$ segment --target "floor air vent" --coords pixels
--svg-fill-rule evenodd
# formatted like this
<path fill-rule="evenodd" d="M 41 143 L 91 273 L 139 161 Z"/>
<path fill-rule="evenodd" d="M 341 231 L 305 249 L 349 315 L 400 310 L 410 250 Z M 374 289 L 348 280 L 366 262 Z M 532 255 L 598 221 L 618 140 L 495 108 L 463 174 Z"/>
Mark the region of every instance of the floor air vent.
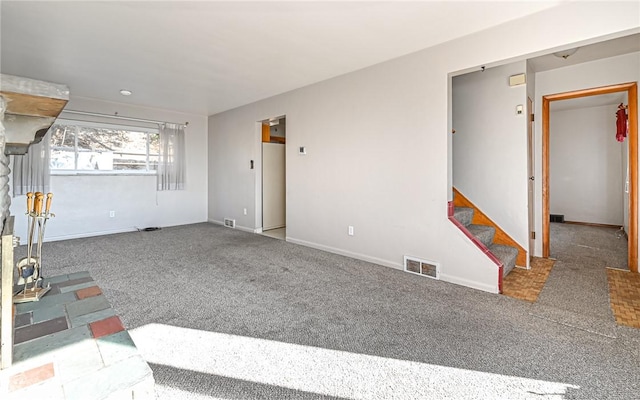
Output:
<path fill-rule="evenodd" d="M 420 275 L 429 277 L 435 279 L 439 279 L 440 265 L 435 262 L 423 260 L 406 256 L 404 256 L 404 267 L 405 271 Z"/>
<path fill-rule="evenodd" d="M 564 215 L 556 214 L 550 214 L 550 222 L 564 223 L 565 222 Z"/>
<path fill-rule="evenodd" d="M 237 222 L 233 219 L 224 218 L 224 226 L 232 228 L 235 228 L 235 223 Z"/>

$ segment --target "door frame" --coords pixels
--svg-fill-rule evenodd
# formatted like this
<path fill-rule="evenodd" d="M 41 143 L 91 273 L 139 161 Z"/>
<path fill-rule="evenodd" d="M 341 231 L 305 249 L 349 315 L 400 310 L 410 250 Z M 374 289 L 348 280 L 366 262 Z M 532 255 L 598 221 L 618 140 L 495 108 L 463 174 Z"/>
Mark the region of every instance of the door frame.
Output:
<path fill-rule="evenodd" d="M 530 262 L 535 250 L 535 208 L 536 204 L 535 199 L 535 137 L 533 100 L 527 95 L 527 166 L 528 216 L 528 229 L 529 245 L 527 261 L 527 268 L 530 269 Z"/>
<path fill-rule="evenodd" d="M 549 124 L 550 102 L 626 91 L 628 95 L 628 135 L 629 189 L 629 204 L 628 216 L 629 220 L 628 245 L 628 266 L 631 272 L 638 273 L 638 240 L 637 236 L 638 228 L 637 210 L 638 158 L 638 101 L 637 82 L 619 84 L 542 96 L 542 172 L 543 176 L 542 189 L 542 208 L 543 228 L 542 249 L 543 257 L 548 258 L 550 254 L 550 246 L 549 241 L 550 237 L 549 184 L 549 137 L 550 131 Z"/>

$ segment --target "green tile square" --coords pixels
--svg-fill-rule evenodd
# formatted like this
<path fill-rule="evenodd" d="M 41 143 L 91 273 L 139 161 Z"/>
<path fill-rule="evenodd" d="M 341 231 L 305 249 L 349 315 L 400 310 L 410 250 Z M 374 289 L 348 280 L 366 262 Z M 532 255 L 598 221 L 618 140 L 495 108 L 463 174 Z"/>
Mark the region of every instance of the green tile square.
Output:
<path fill-rule="evenodd" d="M 27 342 L 14 345 L 14 362 L 22 361 L 34 357 L 42 356 L 48 353 L 55 351 L 71 344 L 85 340 L 93 340 L 88 326 L 82 326 L 65 330 L 46 336 Z"/>
<path fill-rule="evenodd" d="M 66 306 L 68 314 L 70 319 L 73 319 L 79 316 L 87 314 L 108 308 L 111 308 L 109 303 L 104 295 L 100 295 L 81 300 L 71 303 Z"/>
<path fill-rule="evenodd" d="M 144 381 L 153 380 L 152 371 L 146 362 L 139 356 L 134 356 L 101 369 L 95 372 L 81 377 L 63 385 L 67 399 L 87 399 L 91 398 L 100 399 L 107 398 L 112 394 L 117 393 L 132 387 Z"/>
<path fill-rule="evenodd" d="M 73 302 L 77 300 L 75 293 L 66 293 L 54 294 L 46 293 L 40 300 L 31 302 L 21 303 L 16 304 L 16 309 L 17 313 L 22 313 L 35 310 L 47 308 L 57 304 L 64 304 Z"/>
<path fill-rule="evenodd" d="M 106 365 L 110 365 L 125 359 L 140 354 L 132 339 L 127 331 L 122 331 L 114 334 L 102 337 L 96 340 L 99 349 L 105 364 Z"/>
<path fill-rule="evenodd" d="M 43 278 L 45 286 L 48 283 L 54 284 L 64 282 L 69 280 L 69 279 L 68 275 L 61 275 L 57 276 L 45 278 Z"/>
<path fill-rule="evenodd" d="M 91 277 L 88 271 L 83 271 L 74 273 L 68 275 L 70 281 L 71 280 L 78 279 L 80 278 Z"/>
<path fill-rule="evenodd" d="M 33 321 L 32 323 L 34 324 L 45 321 L 51 320 L 57 318 L 66 316 L 66 312 L 64 304 L 57 304 L 52 306 L 44 308 L 33 310 L 32 315 Z"/>
<path fill-rule="evenodd" d="M 114 310 L 111 308 L 106 308 L 108 309 L 101 310 L 87 314 L 76 316 L 70 319 L 72 327 L 80 326 L 82 325 L 86 325 L 92 322 L 99 321 L 110 317 L 116 315 Z"/>
<path fill-rule="evenodd" d="M 71 381 L 77 378 L 98 370 L 104 367 L 104 363 L 95 340 L 83 340 L 72 344 L 65 347 L 64 352 L 59 355 L 56 359 L 55 367 L 56 371 L 56 375 L 62 383 Z"/>

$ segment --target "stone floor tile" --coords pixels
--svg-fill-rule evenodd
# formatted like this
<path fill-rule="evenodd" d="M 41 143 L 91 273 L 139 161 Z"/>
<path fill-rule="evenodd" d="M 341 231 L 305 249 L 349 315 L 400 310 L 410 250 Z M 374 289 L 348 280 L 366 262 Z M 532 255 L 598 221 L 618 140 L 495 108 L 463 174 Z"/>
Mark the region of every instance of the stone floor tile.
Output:
<path fill-rule="evenodd" d="M 87 314 L 76 316 L 70 319 L 72 327 L 75 327 L 89 324 L 89 323 L 102 320 L 115 315 L 115 311 L 111 308 L 107 308 L 102 310 L 101 310 Z"/>
<path fill-rule="evenodd" d="M 36 385 L 30 386 L 23 389 L 11 392 L 5 398 L 3 395 L 2 400 L 57 400 L 66 400 L 62 385 L 54 378 L 53 378 Z"/>
<path fill-rule="evenodd" d="M 72 273 L 68 275 L 70 280 L 76 279 L 88 277 L 90 277 L 90 275 L 88 271 L 82 271 L 78 272 Z"/>
<path fill-rule="evenodd" d="M 55 376 L 53 363 L 47 363 L 47 364 L 34 368 L 28 370 L 14 375 L 9 378 L 9 391 L 11 392 L 30 386 L 37 384 L 43 381 L 54 377 Z"/>
<path fill-rule="evenodd" d="M 76 291 L 76 295 L 80 300 L 91 297 L 97 296 L 102 294 L 102 293 L 101 289 L 97 286 L 92 286 L 90 287 L 84 288 Z"/>
<path fill-rule="evenodd" d="M 113 316 L 102 320 L 93 322 L 89 325 L 92 332 L 94 338 L 98 339 L 104 336 L 110 335 L 124 330 L 124 326 L 118 316 Z"/>
<path fill-rule="evenodd" d="M 95 287 L 96 283 L 92 280 L 86 282 L 82 282 L 77 284 L 61 287 L 58 289 L 63 293 L 70 292 L 74 292 L 80 289 L 88 288 L 91 287 Z"/>
<path fill-rule="evenodd" d="M 51 285 L 47 294 L 49 295 L 53 295 L 60 294 L 61 292 L 58 286 Z"/>
<path fill-rule="evenodd" d="M 53 295 L 46 293 L 40 300 L 36 301 L 16 304 L 16 309 L 17 313 L 22 313 L 38 309 L 46 308 L 51 306 L 55 304 L 64 304 L 72 302 L 77 300 L 75 293 L 64 293 Z"/>
<path fill-rule="evenodd" d="M 105 365 L 110 365 L 135 355 L 139 354 L 138 350 L 135 345 L 131 337 L 127 331 L 122 331 L 117 333 L 102 337 L 96 340 L 96 342 L 102 356 Z"/>
<path fill-rule="evenodd" d="M 101 295 L 74 302 L 67 305 L 67 310 L 69 318 L 72 319 L 78 316 L 109 308 L 110 306 L 107 300 L 104 295 Z M 75 298 L 75 293 L 71 293 Z"/>
<path fill-rule="evenodd" d="M 141 356 L 134 356 L 101 369 L 101 370 L 66 383 L 63 386 L 68 399 L 101 399 L 106 397 L 115 392 L 125 390 L 146 380 L 153 379 L 152 372 L 147 363 L 143 360 Z"/>
<path fill-rule="evenodd" d="M 69 382 L 77 378 L 94 372 L 104 367 L 104 363 L 97 344 L 95 340 L 84 340 L 67 346 L 63 352 L 56 354 L 55 358 L 56 374 L 61 383 Z"/>
<path fill-rule="evenodd" d="M 67 320 L 65 316 L 38 323 L 15 329 L 14 334 L 14 343 L 18 344 L 38 338 L 53 334 L 68 329 Z"/>
<path fill-rule="evenodd" d="M 32 341 L 27 343 L 21 343 L 14 345 L 14 363 L 41 356 L 69 345 L 87 339 L 91 339 L 91 333 L 87 325 L 65 330 Z"/>
<path fill-rule="evenodd" d="M 50 307 L 39 309 L 32 311 L 33 317 L 33 324 L 35 324 L 49 320 L 62 317 L 66 317 L 66 312 L 64 304 L 57 304 Z"/>
<path fill-rule="evenodd" d="M 55 286 L 59 287 L 63 292 L 63 288 L 89 282 L 93 282 L 93 279 L 89 277 L 81 277 L 83 278 L 72 279 L 56 284 Z"/>
<path fill-rule="evenodd" d="M 121 400 L 125 399 L 148 400 L 157 400 L 155 389 L 155 380 L 151 377 L 135 385 L 117 392 L 112 393 L 107 397 L 103 400 Z"/>
<path fill-rule="evenodd" d="M 58 275 L 60 276 L 48 277 L 43 278 L 45 284 L 50 283 L 53 285 L 59 283 L 70 280 L 68 275 Z"/>
<path fill-rule="evenodd" d="M 30 310 L 29 312 L 18 314 L 15 315 L 14 326 L 14 328 L 18 328 L 23 326 L 30 325 L 32 320 L 32 314 Z"/>

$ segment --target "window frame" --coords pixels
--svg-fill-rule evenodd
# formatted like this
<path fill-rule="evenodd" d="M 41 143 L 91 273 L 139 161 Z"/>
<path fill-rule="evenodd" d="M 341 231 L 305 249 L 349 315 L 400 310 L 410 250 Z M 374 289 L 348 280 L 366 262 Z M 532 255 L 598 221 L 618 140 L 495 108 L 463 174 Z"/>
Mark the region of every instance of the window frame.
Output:
<path fill-rule="evenodd" d="M 159 135 L 160 131 L 159 127 L 154 128 L 124 124 L 108 123 L 83 120 L 77 120 L 66 118 L 58 118 L 51 126 L 60 125 L 64 125 L 76 127 L 74 134 L 74 169 L 56 169 L 50 166 L 50 175 L 72 176 L 79 175 L 104 176 L 124 176 L 128 175 L 137 176 L 157 176 L 157 169 L 150 169 L 150 156 L 159 156 L 159 154 L 150 153 L 150 135 L 154 134 Z M 78 145 L 78 127 L 119 130 L 146 133 L 146 155 L 145 160 L 146 170 L 85 170 L 77 169 L 78 165 L 78 156 L 79 152 Z M 52 152 L 58 148 L 50 144 L 49 150 L 51 159 L 53 159 Z"/>

